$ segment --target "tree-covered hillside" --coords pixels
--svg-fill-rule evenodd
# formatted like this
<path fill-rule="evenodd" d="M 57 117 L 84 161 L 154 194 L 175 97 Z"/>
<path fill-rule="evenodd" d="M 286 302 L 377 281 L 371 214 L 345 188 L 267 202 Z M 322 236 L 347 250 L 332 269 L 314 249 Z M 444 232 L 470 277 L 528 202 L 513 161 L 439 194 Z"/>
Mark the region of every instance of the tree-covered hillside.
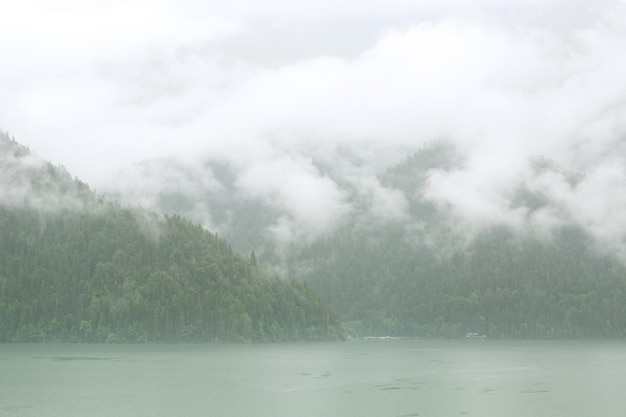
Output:
<path fill-rule="evenodd" d="M 407 218 L 397 221 L 362 222 L 345 225 L 334 234 L 302 249 L 291 260 L 292 275 L 306 280 L 338 313 L 347 324 L 348 331 L 357 334 L 459 337 L 471 332 L 496 337 L 542 338 L 547 337 L 626 337 L 626 270 L 623 264 L 608 252 L 599 250 L 591 237 L 579 227 L 569 224 L 555 227 L 543 235 L 516 230 L 504 225 L 485 226 L 477 230 L 463 229 L 449 212 L 424 197 L 424 186 L 431 170 L 448 170 L 460 163 L 459 156 L 446 143 L 433 143 L 380 176 L 382 182 L 407 196 Z M 524 189 L 515 192 L 512 204 L 523 208 L 528 216 L 549 204 L 549 197 Z M 539 169 L 555 169 L 544 160 Z"/>
<path fill-rule="evenodd" d="M 131 209 L 98 199 L 85 184 L 71 178 L 65 170 L 41 161 L 6 135 L 0 133 L 0 176 L 3 198 L 0 202 L 0 341 L 180 342 L 235 341 L 323 340 L 341 338 L 342 331 L 334 312 L 304 284 L 295 280 L 285 281 L 270 277 L 247 258 L 234 252 L 226 241 L 179 216 L 161 217 L 140 209 Z"/>
<path fill-rule="evenodd" d="M 508 188 L 486 197 L 457 185 L 471 182 L 465 176 L 469 156 L 447 141 L 434 141 L 377 175 L 361 170 L 363 164 L 356 153 L 348 153 L 344 159 L 324 164 L 312 158 L 305 162 L 312 176 L 319 181 L 302 184 L 330 184 L 337 193 L 319 194 L 335 196 L 345 209 L 336 211 L 333 216 L 323 212 L 318 217 L 336 222 L 321 233 L 297 235 L 286 244 L 276 239 L 277 226 L 294 224 L 290 206 L 270 198 L 241 191 L 246 169 L 226 164 L 208 163 L 192 176 L 186 168 L 157 162 L 145 173 L 165 171 L 155 179 L 192 178 L 191 194 L 175 181 L 167 182 L 155 197 L 157 209 L 172 213 L 206 216 L 228 235 L 235 237 L 233 244 L 247 252 L 255 248 L 260 262 L 282 272 L 285 276 L 305 281 L 336 311 L 352 334 L 445 337 L 460 337 L 472 331 L 494 337 L 626 337 L 626 269 L 616 241 L 602 242 L 593 226 L 605 225 L 609 220 L 580 217 L 584 198 L 595 183 L 592 176 L 586 183 L 585 172 L 565 168 L 541 156 L 525 161 L 525 177 L 507 181 Z M 455 195 L 446 194 L 435 180 L 445 178 L 456 180 Z"/>
<path fill-rule="evenodd" d="M 563 229 L 553 243 L 517 238 L 507 229 L 498 228 L 484 234 L 467 249 L 443 254 L 425 245 L 407 244 L 402 229 L 379 234 L 377 240 L 368 240 L 362 235 L 345 231 L 302 252 L 299 258 L 297 276 L 305 279 L 344 319 L 350 332 L 362 335 L 434 336 L 459 337 L 473 331 L 495 337 L 621 337 L 626 335 L 626 276 L 623 266 L 613 259 L 595 254 L 586 247 L 585 236 L 577 229 Z"/>

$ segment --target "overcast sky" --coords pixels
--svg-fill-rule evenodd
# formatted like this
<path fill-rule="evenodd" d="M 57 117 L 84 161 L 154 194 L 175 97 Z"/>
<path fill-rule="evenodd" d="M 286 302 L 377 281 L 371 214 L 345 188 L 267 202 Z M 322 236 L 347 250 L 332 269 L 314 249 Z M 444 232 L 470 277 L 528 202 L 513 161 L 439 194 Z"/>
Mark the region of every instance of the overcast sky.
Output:
<path fill-rule="evenodd" d="M 626 1 L 622 0 L 463 0 L 358 2 L 343 0 L 309 2 L 278 0 L 178 0 L 134 1 L 22 0 L 0 4 L 0 127 L 43 157 L 61 165 L 96 188 L 109 187 L 119 172 L 143 160 L 173 155 L 184 160 L 210 156 L 226 157 L 250 168 L 242 177 L 241 186 L 258 190 L 275 187 L 258 178 L 280 176 L 281 166 L 302 174 L 303 184 L 338 203 L 330 208 L 345 213 L 338 190 L 310 166 L 310 155 L 335 157 L 341 148 L 357 149 L 372 173 L 434 138 L 447 137 L 470 155 L 462 171 L 432 175 L 429 198 L 452 206 L 472 220 L 506 217 L 513 226 L 521 220 L 507 210 L 503 195 L 518 178 L 529 175 L 527 159 L 541 154 L 572 170 L 583 170 L 588 177 L 574 190 L 562 178 L 528 177 L 530 186 L 552 192 L 578 222 L 621 243 L 626 227 L 626 172 L 622 141 L 626 124 Z M 557 216 L 544 213 L 546 217 L 535 221 L 555 222 Z M 595 204 L 578 208 L 584 200 Z"/>

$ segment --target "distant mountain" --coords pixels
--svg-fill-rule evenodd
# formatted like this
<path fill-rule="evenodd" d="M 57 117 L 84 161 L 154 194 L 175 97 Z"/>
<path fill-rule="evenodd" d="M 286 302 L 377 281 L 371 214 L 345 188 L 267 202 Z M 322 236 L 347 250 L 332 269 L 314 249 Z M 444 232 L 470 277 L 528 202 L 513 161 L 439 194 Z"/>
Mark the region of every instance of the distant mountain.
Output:
<path fill-rule="evenodd" d="M 37 157 L 6 134 L 0 133 L 0 286 L 0 342 L 60 341 L 119 342 L 172 342 L 322 340 L 342 338 L 343 332 L 335 314 L 306 284 L 299 281 L 274 279 L 252 260 L 233 251 L 228 242 L 178 215 L 164 217 L 140 208 L 128 208 L 96 196 L 87 185 L 71 177 L 64 168 L 53 166 Z"/>
<path fill-rule="evenodd" d="M 302 249 L 291 261 L 292 275 L 305 280 L 328 302 L 334 306 L 351 333 L 401 336 L 460 337 L 468 333 L 486 334 L 491 337 L 549 338 L 556 337 L 626 337 L 626 268 L 618 259 L 597 250 L 592 238 L 581 228 L 569 223 L 553 227 L 547 237 L 528 231 L 523 233 L 497 222 L 479 230 L 463 229 L 453 213 L 425 198 L 425 182 L 432 170 L 447 171 L 462 163 L 460 156 L 446 143 L 433 143 L 381 175 L 381 183 L 402 191 L 407 200 L 407 218 L 396 222 L 371 222 L 365 226 L 347 225 L 328 238 L 320 240 Z M 522 210 L 529 216 L 553 204 L 550 197 L 527 188 L 522 182 L 511 199 L 511 210 Z M 536 171 L 556 170 L 560 168 L 549 161 L 539 159 L 530 162 Z M 570 181 L 577 181 L 576 175 L 570 175 Z"/>
<path fill-rule="evenodd" d="M 470 213 L 464 213 L 432 197 L 439 191 L 432 179 L 458 174 L 467 163 L 465 154 L 446 141 L 434 141 L 376 176 L 359 177 L 359 160 L 307 161 L 309 169 L 319 178 L 331 181 L 340 192 L 347 209 L 334 227 L 312 238 L 308 235 L 284 245 L 270 231 L 289 214 L 288 209 L 269 198 L 249 196 L 240 188 L 241 171 L 225 162 L 210 161 L 189 176 L 189 170 L 156 160 L 151 171 L 192 178 L 194 194 L 186 193 L 184 187 L 165 186 L 159 189 L 156 208 L 165 212 L 186 214 L 198 221 L 207 219 L 231 238 L 236 247 L 245 251 L 256 250 L 262 262 L 289 277 L 303 280 L 336 310 L 351 334 L 441 337 L 459 337 L 469 333 L 479 333 L 494 337 L 626 337 L 626 270 L 623 263 L 609 250 L 600 250 L 595 236 L 573 219 L 563 201 L 549 194 L 551 183 L 571 191 L 584 179 L 583 174 L 562 168 L 555 162 L 539 157 L 527 161 L 527 176 L 499 197 L 508 217 L 467 221 Z"/>
<path fill-rule="evenodd" d="M 236 185 L 237 175 L 236 169 L 227 162 L 218 160 L 208 160 L 200 166 L 184 164 L 174 159 L 156 159 L 140 163 L 129 173 L 124 173 L 124 177 L 137 179 L 136 183 L 130 182 L 123 190 L 115 189 L 109 190 L 109 197 L 114 200 L 137 203 L 167 215 L 180 215 L 217 232 L 226 239 L 240 252 L 249 253 L 254 250 L 262 258 L 272 252 L 273 243 L 267 237 L 267 228 L 280 217 L 281 211 L 260 199 L 251 198 L 239 192 Z"/>

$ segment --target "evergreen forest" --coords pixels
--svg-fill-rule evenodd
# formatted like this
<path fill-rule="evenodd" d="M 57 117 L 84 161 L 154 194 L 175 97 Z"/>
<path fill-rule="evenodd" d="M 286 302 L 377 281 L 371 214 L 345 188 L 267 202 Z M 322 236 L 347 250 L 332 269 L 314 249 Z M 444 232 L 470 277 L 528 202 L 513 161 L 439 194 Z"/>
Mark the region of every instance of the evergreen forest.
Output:
<path fill-rule="evenodd" d="M 403 196 L 407 201 L 406 216 L 398 218 L 371 215 L 370 201 L 331 165 L 313 161 L 321 174 L 334 181 L 350 199 L 351 214 L 332 231 L 311 242 L 298 242 L 278 251 L 276 241 L 268 238 L 267 229 L 286 215 L 275 205 L 262 200 L 239 197 L 235 187 L 237 171 L 225 164 L 207 163 L 206 169 L 223 184 L 219 191 L 183 196 L 176 190 L 163 190 L 159 210 L 192 216 L 200 204 L 209 208 L 213 219 L 225 219 L 233 246 L 244 252 L 256 248 L 259 262 L 282 271 L 285 277 L 306 281 L 337 313 L 351 336 L 461 337 L 474 332 L 492 338 L 545 338 L 626 337 L 626 270 L 623 259 L 615 252 L 599 246 L 595 238 L 579 225 L 564 218 L 561 224 L 546 230 L 526 231 L 495 223 L 473 228 L 458 220 L 458 215 L 436 204 L 425 195 L 427 182 L 434 172 L 452 172 L 462 166 L 464 155 L 447 141 L 433 141 L 379 174 L 376 180 L 386 189 Z M 520 186 L 510 192 L 509 209 L 523 211 L 528 218 L 543 211 L 559 212 L 560 208 L 551 196 L 529 187 L 521 180 Z M 585 173 L 571 172 L 546 158 L 538 157 L 528 162 L 534 180 L 552 177 L 564 178 L 569 187 L 576 187 Z"/>
<path fill-rule="evenodd" d="M 565 221 L 548 230 L 525 231 L 495 223 L 471 230 L 449 210 L 435 203 L 424 194 L 431 173 L 454 169 L 464 162 L 462 153 L 444 141 L 434 141 L 377 176 L 380 186 L 406 197 L 406 216 L 373 217 L 363 196 L 331 168 L 320 164 L 316 167 L 350 196 L 351 214 L 333 230 L 318 237 L 281 247 L 266 231 L 284 215 L 275 203 L 243 196 L 236 191 L 237 169 L 225 163 L 208 161 L 204 169 L 221 185 L 192 195 L 176 189 L 163 189 L 154 211 L 125 205 L 92 193 L 88 185 L 72 177 L 63 167 L 56 167 L 34 156 L 29 150 L 2 133 L 0 143 L 0 341 L 168 342 L 338 340 L 346 336 L 463 337 L 469 333 L 495 338 L 577 338 L 626 336 L 626 267 L 619 255 L 603 247 L 580 225 Z M 507 203 L 530 216 L 556 207 L 550 196 L 520 184 Z M 529 162 L 536 175 L 560 175 L 574 188 L 583 174 L 571 173 L 551 161 L 539 158 Z M 228 241 L 199 225 L 198 208 L 203 206 L 228 235 Z M 183 165 L 162 167 L 171 170 L 183 170 L 182 178 L 193 178 Z"/>
<path fill-rule="evenodd" d="M 599 248 L 592 237 L 580 227 L 566 223 L 543 235 L 516 231 L 504 225 L 486 226 L 477 231 L 462 229 L 449 212 L 423 197 L 424 184 L 431 170 L 452 170 L 462 158 L 447 142 L 433 142 L 380 175 L 381 182 L 392 189 L 400 190 L 408 197 L 410 218 L 402 221 L 371 222 L 357 221 L 347 224 L 331 235 L 295 252 L 290 267 L 293 275 L 308 282 L 341 316 L 349 333 L 356 335 L 379 335 L 431 337 L 463 337 L 470 332 L 495 338 L 555 338 L 626 337 L 626 269 L 622 260 L 609 251 Z M 550 197 L 521 186 L 514 193 L 510 205 L 524 209 L 529 215 L 551 204 Z M 561 169 L 550 161 L 539 158 L 530 162 L 538 175 Z M 572 174 L 567 178 L 574 184 L 578 177 Z"/>
<path fill-rule="evenodd" d="M 277 279 L 256 265 L 254 255 L 244 256 L 234 252 L 227 241 L 178 215 L 164 217 L 140 208 L 129 208 L 97 197 L 87 185 L 71 177 L 65 169 L 40 160 L 5 134 L 0 134 L 0 180 L 2 188 L 0 207 L 0 342 L 177 342 L 331 340 L 344 338 L 343 330 L 333 310 L 302 281 Z"/>

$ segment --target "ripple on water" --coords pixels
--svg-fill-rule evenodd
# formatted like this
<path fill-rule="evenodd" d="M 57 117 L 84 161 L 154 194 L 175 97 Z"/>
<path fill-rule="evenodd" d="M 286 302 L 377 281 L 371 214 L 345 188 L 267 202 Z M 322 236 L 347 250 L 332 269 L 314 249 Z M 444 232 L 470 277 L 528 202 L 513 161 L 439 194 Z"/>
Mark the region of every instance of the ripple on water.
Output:
<path fill-rule="evenodd" d="M 34 359 L 49 359 L 53 361 L 89 361 L 110 360 L 115 360 L 119 358 L 107 357 L 96 357 L 74 356 L 56 356 L 54 357 L 34 357 Z"/>

